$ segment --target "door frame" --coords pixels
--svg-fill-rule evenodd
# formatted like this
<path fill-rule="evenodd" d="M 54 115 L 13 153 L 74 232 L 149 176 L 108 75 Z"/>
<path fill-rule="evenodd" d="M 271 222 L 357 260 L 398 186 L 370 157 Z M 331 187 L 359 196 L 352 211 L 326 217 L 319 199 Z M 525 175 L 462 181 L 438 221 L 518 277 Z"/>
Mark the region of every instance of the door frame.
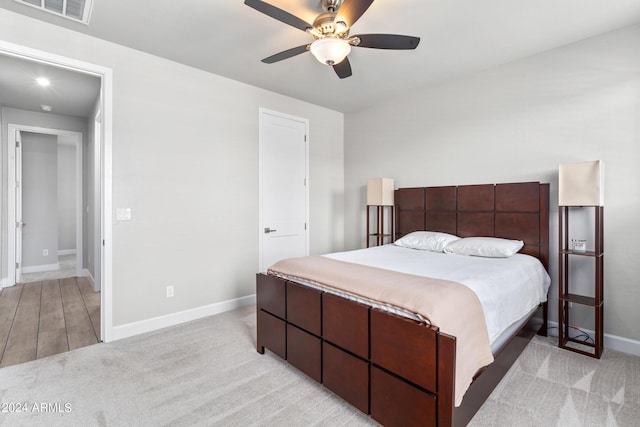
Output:
<path fill-rule="evenodd" d="M 83 264 L 83 212 L 82 208 L 84 203 L 83 194 L 83 136 L 81 132 L 8 123 L 8 193 L 7 208 L 8 242 L 7 254 L 8 262 L 8 285 L 11 286 L 17 283 L 16 267 L 12 268 L 21 258 L 16 250 L 17 244 L 17 238 L 21 236 L 17 231 L 17 227 L 11 225 L 16 223 L 17 191 L 16 144 L 16 132 L 27 132 L 61 136 L 73 136 L 73 144 L 76 150 L 75 158 L 76 164 L 76 184 L 75 188 L 76 204 L 76 276 L 84 276 Z M 22 186 L 20 186 L 20 192 L 22 192 Z M 22 176 L 19 181 L 22 182 Z"/>
<path fill-rule="evenodd" d="M 100 214 L 102 247 L 101 254 L 101 281 L 102 285 L 101 298 L 101 339 L 105 342 L 113 341 L 113 293 L 112 289 L 113 273 L 112 232 L 112 206 L 113 202 L 112 185 L 113 168 L 112 161 L 113 117 L 113 72 L 111 68 L 78 60 L 0 40 L 0 54 L 16 57 L 24 60 L 38 62 L 60 67 L 95 76 L 101 79 L 100 99 L 103 137 L 99 148 L 102 154 L 101 171 L 101 210 Z"/>
<path fill-rule="evenodd" d="M 305 126 L 305 178 L 306 182 L 305 189 L 305 222 L 307 225 L 305 229 L 305 251 L 308 256 L 310 249 L 309 229 L 310 231 L 309 210 L 309 151 L 310 142 L 309 129 L 309 121 L 310 120 L 261 107 L 259 109 L 259 120 L 258 124 L 259 132 L 258 151 L 259 155 L 258 164 L 258 178 L 259 186 L 258 190 L 259 196 L 259 215 L 258 228 L 259 244 L 258 271 L 261 271 L 263 262 L 263 239 L 265 239 L 263 217 L 263 184 L 261 178 L 263 169 L 262 158 L 264 139 L 263 133 L 264 115 L 269 115 L 278 117 L 303 123 Z"/>

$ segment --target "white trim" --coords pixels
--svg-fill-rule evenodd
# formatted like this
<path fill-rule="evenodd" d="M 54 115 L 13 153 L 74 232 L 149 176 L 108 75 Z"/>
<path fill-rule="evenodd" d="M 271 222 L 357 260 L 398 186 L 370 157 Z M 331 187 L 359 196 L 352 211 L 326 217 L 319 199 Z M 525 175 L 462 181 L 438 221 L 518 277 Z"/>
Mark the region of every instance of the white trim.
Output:
<path fill-rule="evenodd" d="M 102 148 L 103 133 L 101 119 L 101 106 L 102 95 L 95 108 L 95 116 L 93 122 L 93 138 L 94 144 L 93 157 L 89 163 L 94 165 L 93 176 L 93 189 L 92 199 L 87 201 L 87 211 L 93 205 L 93 217 L 94 221 L 92 229 L 88 231 L 87 239 L 92 241 L 92 248 L 90 248 L 90 253 L 94 254 L 93 259 L 90 258 L 88 267 L 94 277 L 93 284 L 93 288 L 94 292 L 101 292 L 101 285 L 102 257 L 98 256 L 102 250 L 102 230 L 103 215 L 101 209 L 103 191 L 102 188 L 102 172 L 103 174 L 102 160 L 103 156 L 101 146 Z M 93 275 L 100 274 L 96 279 Z M 98 213 L 98 218 L 95 217 Z"/>
<path fill-rule="evenodd" d="M 101 250 L 102 276 L 101 309 L 101 337 L 104 342 L 112 341 L 113 318 L 112 279 L 112 165 L 113 77 L 113 71 L 106 67 L 15 44 L 0 40 L 0 54 L 8 55 L 28 60 L 52 65 L 100 77 L 102 85 L 101 95 L 102 107 L 102 127 L 104 134 L 101 146 L 104 155 L 102 159 L 102 207 L 101 212 L 102 238 L 105 242 Z"/>
<path fill-rule="evenodd" d="M 229 311 L 256 303 L 256 294 L 248 296 L 212 304 L 192 309 L 186 310 L 157 317 L 127 324 L 113 327 L 113 333 L 112 338 L 115 340 L 126 338 L 137 335 L 176 325 Z"/>
<path fill-rule="evenodd" d="M 9 161 L 8 168 L 8 200 L 7 204 L 8 222 L 8 237 L 7 266 L 15 265 L 17 258 L 15 251 L 15 243 L 10 243 L 16 241 L 16 228 L 9 225 L 15 224 L 16 178 L 16 170 L 15 166 L 16 152 L 16 131 L 37 133 L 60 136 L 72 136 L 74 141 L 67 144 L 75 146 L 76 162 L 76 248 L 79 249 L 76 261 L 76 274 L 80 276 L 82 269 L 83 261 L 82 257 L 83 251 L 83 149 L 83 135 L 81 132 L 27 125 L 8 123 L 8 157 Z M 17 279 L 15 273 L 15 269 L 9 269 L 8 274 L 9 281 L 15 283 Z"/>
<path fill-rule="evenodd" d="M 23 266 L 22 269 L 23 274 L 36 273 L 60 270 L 60 266 L 58 262 L 54 264 L 39 265 L 29 266 Z"/>
<path fill-rule="evenodd" d="M 625 353 L 637 356 L 640 356 L 640 341 L 605 333 L 604 336 L 604 348 Z M 588 334 L 594 340 L 595 331 L 583 328 L 579 329 Z M 551 327 L 558 328 L 558 323 L 554 321 L 548 321 L 548 326 Z"/>
<path fill-rule="evenodd" d="M 100 214 L 100 221 L 102 225 L 102 238 L 104 242 L 102 246 L 101 271 L 101 335 L 104 342 L 113 341 L 113 294 L 112 271 L 113 265 L 112 220 L 112 177 L 113 173 L 112 156 L 113 85 L 112 69 L 104 69 L 102 76 L 102 86 L 101 127 L 103 134 L 100 146 L 101 152 L 101 164 L 102 208 Z"/>
<path fill-rule="evenodd" d="M 57 254 L 60 256 L 73 255 L 77 253 L 76 249 L 67 249 L 65 250 L 58 250 Z"/>

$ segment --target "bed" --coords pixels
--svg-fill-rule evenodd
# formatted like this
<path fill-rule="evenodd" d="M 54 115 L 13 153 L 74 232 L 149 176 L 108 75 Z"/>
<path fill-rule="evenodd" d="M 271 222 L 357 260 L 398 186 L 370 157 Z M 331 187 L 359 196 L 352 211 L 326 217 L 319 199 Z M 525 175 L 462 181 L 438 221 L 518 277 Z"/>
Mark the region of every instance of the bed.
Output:
<path fill-rule="evenodd" d="M 413 306 L 406 311 L 416 313 L 414 318 L 396 311 L 396 301 L 383 301 L 378 307 L 366 298 L 353 297 L 350 290 L 342 294 L 339 288 L 316 286 L 316 279 L 309 281 L 280 277 L 272 274 L 257 274 L 257 351 L 263 354 L 266 348 L 302 371 L 383 425 L 466 425 L 522 351 L 536 331 L 546 335 L 547 306 L 545 301 L 537 310 L 531 310 L 490 341 L 488 332 L 482 332 L 481 322 L 459 319 L 469 330 L 451 327 L 447 313 L 440 313 L 443 327 L 429 315 L 426 321 Z M 461 237 L 483 236 L 522 240 L 521 259 L 534 257 L 548 270 L 549 185 L 535 182 L 522 183 L 410 188 L 395 190 L 397 238 L 419 230 L 447 233 Z M 336 255 L 327 257 L 313 257 L 317 269 L 334 272 L 336 284 L 342 279 L 347 290 L 352 282 L 369 282 L 373 289 L 392 281 L 398 286 L 401 282 L 396 273 L 362 269 L 351 264 L 354 260 Z M 468 343 L 485 341 L 490 343 L 489 357 L 479 350 L 472 372 L 466 361 L 471 349 L 484 346 Z M 468 384 L 459 382 L 465 369 L 472 373 Z M 380 259 L 393 258 L 394 253 L 380 252 Z M 344 263 L 344 271 L 337 267 L 333 263 Z M 436 307 L 444 305 L 438 295 Z M 387 244 L 393 252 L 401 249 Z M 385 288 L 382 294 L 394 297 Z M 473 312 L 466 309 L 455 313 Z"/>

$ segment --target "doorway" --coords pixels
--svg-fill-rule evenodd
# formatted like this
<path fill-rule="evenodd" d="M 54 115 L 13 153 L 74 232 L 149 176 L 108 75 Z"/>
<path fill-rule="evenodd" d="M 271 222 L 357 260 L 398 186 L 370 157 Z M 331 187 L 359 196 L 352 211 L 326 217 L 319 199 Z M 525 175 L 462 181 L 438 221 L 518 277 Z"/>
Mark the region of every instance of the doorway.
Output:
<path fill-rule="evenodd" d="M 260 246 L 259 255 L 260 263 L 259 270 L 264 271 L 280 259 L 309 255 L 308 185 L 308 120 L 261 108 L 259 114 L 259 195 L 260 217 L 259 224 Z"/>
<path fill-rule="evenodd" d="M 83 257 L 83 153 L 82 134 L 78 132 L 22 125 L 8 124 L 8 157 L 16 160 L 8 164 L 8 223 L 17 225 L 8 229 L 9 285 L 29 281 L 36 281 L 40 277 L 46 278 L 59 277 L 46 272 L 60 270 L 60 256 L 64 257 L 64 276 L 85 276 Z M 27 280 L 22 279 L 23 274 L 27 274 Z"/>
<path fill-rule="evenodd" d="M 113 97 L 112 93 L 113 81 L 112 70 L 105 67 L 3 41 L 0 41 L 0 55 L 16 58 L 24 61 L 73 71 L 80 74 L 94 76 L 100 78 L 100 98 L 99 105 L 100 117 L 101 145 L 96 149 L 100 153 L 91 157 L 100 159 L 100 163 L 95 165 L 96 173 L 99 178 L 99 194 L 95 196 L 99 202 L 95 208 L 93 215 L 96 219 L 94 240 L 100 249 L 92 262 L 100 263 L 99 273 L 101 286 L 100 301 L 100 340 L 107 342 L 113 340 L 112 275 L 112 225 L 110 220 L 112 207 L 112 119 Z M 15 271 L 7 265 L 11 260 L 8 251 L 14 245 L 7 245 L 2 257 L 5 261 L 5 274 Z M 11 231 L 15 222 L 9 227 L 8 220 L 5 236 Z M 10 281 L 6 276 L 3 280 L 3 285 L 7 286 Z M 5 165 L 9 167 L 15 159 L 10 159 Z M 3 212 L 8 215 L 9 211 L 5 205 Z M 4 190 L 8 192 L 12 190 L 8 185 Z M 15 251 L 12 256 L 15 260 Z"/>

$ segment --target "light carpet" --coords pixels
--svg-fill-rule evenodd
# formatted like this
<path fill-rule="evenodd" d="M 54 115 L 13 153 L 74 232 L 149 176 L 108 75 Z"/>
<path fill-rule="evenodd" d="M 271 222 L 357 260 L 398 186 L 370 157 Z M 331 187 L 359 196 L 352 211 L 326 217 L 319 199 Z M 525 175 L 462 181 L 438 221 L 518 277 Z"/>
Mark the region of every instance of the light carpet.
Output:
<path fill-rule="evenodd" d="M 232 426 L 364 426 L 376 423 L 309 378 L 270 353 L 259 355 L 255 349 L 255 307 L 246 307 L 234 311 L 119 341 L 87 347 L 0 370 L 0 426 L 190 426 L 209 425 Z M 640 358 L 607 351 L 599 361 L 558 349 L 554 340 L 536 337 L 472 421 L 471 426 L 580 426 L 584 425 L 637 426 L 640 419 Z"/>

